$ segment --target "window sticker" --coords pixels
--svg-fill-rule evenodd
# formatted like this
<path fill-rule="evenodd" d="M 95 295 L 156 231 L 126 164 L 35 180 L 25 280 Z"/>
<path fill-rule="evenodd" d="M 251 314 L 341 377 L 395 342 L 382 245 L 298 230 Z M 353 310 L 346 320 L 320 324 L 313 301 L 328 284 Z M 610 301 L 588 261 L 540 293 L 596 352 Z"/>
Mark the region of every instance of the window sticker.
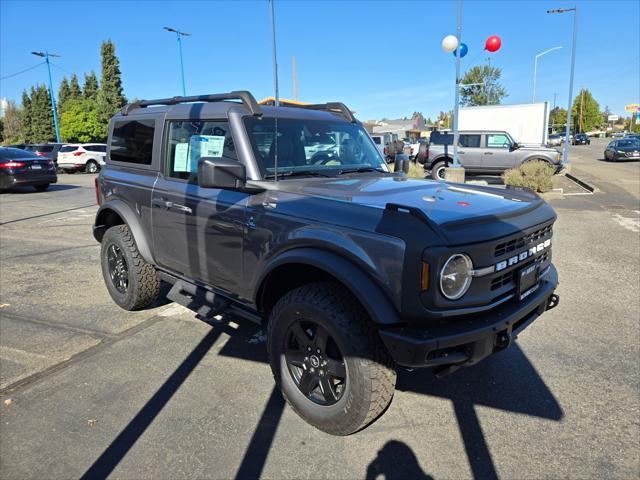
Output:
<path fill-rule="evenodd" d="M 175 172 L 190 172 L 188 161 L 189 143 L 178 143 L 175 147 L 174 161 L 173 170 Z"/>
<path fill-rule="evenodd" d="M 211 135 L 194 135 L 190 138 L 189 147 L 189 163 L 192 171 L 196 172 L 198 160 L 202 157 L 222 157 L 224 146 L 225 136 Z"/>

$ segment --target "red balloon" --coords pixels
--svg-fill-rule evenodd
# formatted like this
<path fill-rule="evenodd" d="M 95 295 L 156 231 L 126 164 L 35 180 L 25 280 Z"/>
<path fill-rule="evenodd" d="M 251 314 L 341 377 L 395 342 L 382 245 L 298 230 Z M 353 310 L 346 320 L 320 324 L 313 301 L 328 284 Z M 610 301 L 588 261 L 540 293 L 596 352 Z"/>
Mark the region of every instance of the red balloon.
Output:
<path fill-rule="evenodd" d="M 489 51 L 490 52 L 494 52 L 498 51 L 501 47 L 501 40 L 499 36 L 495 35 L 491 36 L 486 40 L 485 49 Z"/>

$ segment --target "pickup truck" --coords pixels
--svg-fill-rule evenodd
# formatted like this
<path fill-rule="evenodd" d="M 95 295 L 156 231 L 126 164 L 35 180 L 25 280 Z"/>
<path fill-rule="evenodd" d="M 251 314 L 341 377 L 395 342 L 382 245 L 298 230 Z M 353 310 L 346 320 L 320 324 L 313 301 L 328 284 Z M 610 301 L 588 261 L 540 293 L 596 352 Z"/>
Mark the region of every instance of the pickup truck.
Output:
<path fill-rule="evenodd" d="M 506 131 L 461 131 L 458 146 L 459 163 L 470 173 L 498 174 L 510 169 L 515 168 L 529 161 L 543 161 L 547 162 L 558 170 L 561 168 L 561 155 L 558 150 L 542 146 L 531 146 L 519 145 Z M 432 178 L 436 180 L 444 180 L 445 169 L 453 160 L 453 132 L 432 132 L 431 139 L 427 152 L 417 159 L 424 164 L 425 169 L 430 170 Z"/>

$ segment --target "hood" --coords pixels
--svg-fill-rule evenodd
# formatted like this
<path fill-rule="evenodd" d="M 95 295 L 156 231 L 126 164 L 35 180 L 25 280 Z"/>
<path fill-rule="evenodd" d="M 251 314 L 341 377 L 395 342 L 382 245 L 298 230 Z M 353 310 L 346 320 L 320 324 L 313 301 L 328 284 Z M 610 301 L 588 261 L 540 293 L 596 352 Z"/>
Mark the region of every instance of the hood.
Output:
<path fill-rule="evenodd" d="M 518 215 L 545 203 L 535 194 L 525 191 L 413 179 L 404 176 L 367 174 L 347 176 L 336 178 L 290 179 L 279 182 L 279 190 L 310 196 L 363 205 L 383 209 L 389 204 L 417 208 L 433 222 L 439 225 L 446 225 L 464 223 L 476 223 L 489 218 L 505 218 Z"/>

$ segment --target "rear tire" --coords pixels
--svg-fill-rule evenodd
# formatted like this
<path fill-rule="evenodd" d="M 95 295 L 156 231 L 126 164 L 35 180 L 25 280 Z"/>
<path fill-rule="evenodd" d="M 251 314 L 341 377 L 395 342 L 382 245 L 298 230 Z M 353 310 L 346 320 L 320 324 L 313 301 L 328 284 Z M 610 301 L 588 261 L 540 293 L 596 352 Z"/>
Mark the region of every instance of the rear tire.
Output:
<path fill-rule="evenodd" d="M 93 160 L 89 160 L 85 165 L 85 171 L 86 173 L 90 173 L 92 174 L 98 172 L 99 168 L 99 166 L 97 162 Z"/>
<path fill-rule="evenodd" d="M 269 317 L 267 335 L 269 358 L 275 381 L 286 400 L 296 413 L 310 424 L 323 431 L 333 435 L 348 435 L 362 429 L 379 417 L 390 403 L 394 394 L 396 375 L 394 365 L 361 305 L 350 295 L 333 283 L 321 282 L 302 286 L 287 293 L 277 302 Z"/>
<path fill-rule="evenodd" d="M 45 191 L 49 188 L 50 184 L 48 183 L 44 184 L 36 185 L 34 187 L 36 191 L 40 192 L 44 192 Z"/>
<path fill-rule="evenodd" d="M 153 303 L 157 299 L 161 285 L 157 278 L 155 268 L 144 260 L 138 250 L 134 239 L 127 225 L 117 225 L 108 229 L 105 233 L 101 245 L 101 261 L 103 277 L 108 290 L 114 302 L 124 309 L 129 311 L 141 309 Z"/>
<path fill-rule="evenodd" d="M 445 180 L 444 174 L 446 167 L 446 163 L 443 161 L 439 161 L 434 164 L 431 169 L 431 176 L 434 180 L 443 181 Z"/>

